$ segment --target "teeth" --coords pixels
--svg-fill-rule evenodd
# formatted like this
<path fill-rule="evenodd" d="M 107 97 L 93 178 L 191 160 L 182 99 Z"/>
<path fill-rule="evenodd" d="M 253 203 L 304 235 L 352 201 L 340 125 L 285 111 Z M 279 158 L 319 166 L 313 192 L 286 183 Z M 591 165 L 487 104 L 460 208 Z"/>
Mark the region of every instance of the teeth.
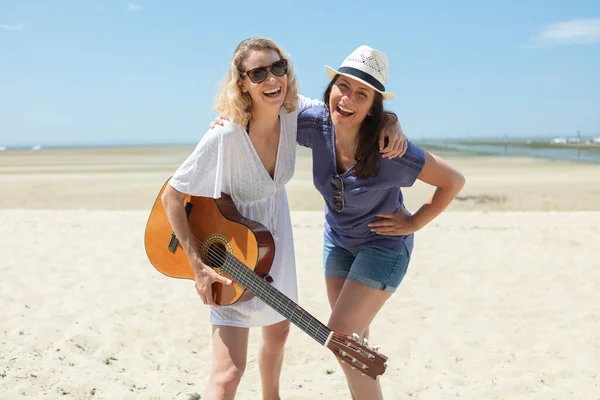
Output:
<path fill-rule="evenodd" d="M 279 92 L 281 88 L 276 88 L 278 89 L 274 89 L 270 91 L 266 91 L 263 93 L 268 94 L 273 94 Z"/>
<path fill-rule="evenodd" d="M 346 108 L 341 105 L 338 104 L 338 107 L 343 111 L 349 113 L 355 113 L 351 110 Z"/>

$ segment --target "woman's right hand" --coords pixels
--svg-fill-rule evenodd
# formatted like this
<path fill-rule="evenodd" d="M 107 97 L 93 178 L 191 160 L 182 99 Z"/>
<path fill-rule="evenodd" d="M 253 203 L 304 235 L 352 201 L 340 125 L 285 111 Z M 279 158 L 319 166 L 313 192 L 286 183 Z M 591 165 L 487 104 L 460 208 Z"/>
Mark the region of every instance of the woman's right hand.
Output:
<path fill-rule="evenodd" d="M 224 121 L 228 121 L 229 119 L 229 117 L 227 115 L 223 114 L 219 114 L 215 119 L 214 121 L 210 123 L 210 128 L 212 129 L 216 127 L 218 125 L 223 126 L 224 124 L 223 120 Z"/>
<path fill-rule="evenodd" d="M 232 282 L 231 280 L 218 274 L 210 267 L 202 262 L 199 257 L 195 257 L 191 262 L 195 275 L 195 286 L 198 294 L 204 304 L 216 307 L 220 307 L 215 301 L 212 289 L 212 284 L 216 282 L 226 285 L 230 285 Z"/>

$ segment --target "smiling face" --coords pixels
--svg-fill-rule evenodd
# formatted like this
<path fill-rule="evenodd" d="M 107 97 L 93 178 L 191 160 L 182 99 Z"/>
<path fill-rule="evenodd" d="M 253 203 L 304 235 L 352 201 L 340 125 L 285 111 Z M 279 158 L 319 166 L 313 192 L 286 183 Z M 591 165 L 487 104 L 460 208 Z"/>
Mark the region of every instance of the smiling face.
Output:
<path fill-rule="evenodd" d="M 336 128 L 340 128 L 358 130 L 364 120 L 370 113 L 375 96 L 375 90 L 356 80 L 343 75 L 339 75 L 332 86 L 329 98 L 329 104 L 332 120 Z"/>
<path fill-rule="evenodd" d="M 267 77 L 264 81 L 255 84 L 244 72 L 240 85 L 242 92 L 249 94 L 252 99 L 252 103 L 253 107 L 275 107 L 280 108 L 283 104 L 287 91 L 288 78 L 286 74 L 280 77 L 275 76 L 269 69 Z M 243 63 L 243 70 L 246 71 L 261 67 L 269 67 L 275 62 L 280 60 L 281 56 L 274 50 L 251 50 L 247 56 Z"/>

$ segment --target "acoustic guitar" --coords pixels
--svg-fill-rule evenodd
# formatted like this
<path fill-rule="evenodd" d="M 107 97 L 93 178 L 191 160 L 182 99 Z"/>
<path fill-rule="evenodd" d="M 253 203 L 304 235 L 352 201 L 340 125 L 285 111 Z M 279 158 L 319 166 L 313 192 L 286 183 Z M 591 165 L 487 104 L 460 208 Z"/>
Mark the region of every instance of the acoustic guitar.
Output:
<path fill-rule="evenodd" d="M 387 357 L 368 345 L 366 340 L 361 342 L 358 335 L 349 336 L 334 332 L 269 283 L 273 281 L 268 274 L 274 258 L 275 246 L 272 235 L 261 223 L 241 217 L 229 195 L 222 194 L 220 199 L 192 196 L 188 196 L 184 201 L 190 229 L 197 244 L 202 261 L 218 273 L 231 279 L 232 285 L 214 283 L 212 288 L 218 305 L 224 306 L 247 300 L 255 296 L 274 309 L 323 346 L 331 350 L 336 357 L 373 379 L 385 372 Z M 145 232 L 145 249 L 151 264 L 160 272 L 170 277 L 194 280 L 194 274 L 189 261 L 172 229 L 160 198 L 168 184 L 168 180 L 162 187 L 149 216 Z"/>

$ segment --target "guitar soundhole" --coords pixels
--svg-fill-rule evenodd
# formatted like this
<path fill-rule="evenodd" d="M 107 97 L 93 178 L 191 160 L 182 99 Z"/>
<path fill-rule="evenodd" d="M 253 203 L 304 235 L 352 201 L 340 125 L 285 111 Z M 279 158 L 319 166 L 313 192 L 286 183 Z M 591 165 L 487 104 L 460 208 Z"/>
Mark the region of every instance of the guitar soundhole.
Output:
<path fill-rule="evenodd" d="M 227 251 L 225 245 L 216 241 L 215 243 L 210 244 L 207 254 L 208 258 L 208 264 L 213 268 L 220 268 L 224 263 L 226 259 Z"/>

